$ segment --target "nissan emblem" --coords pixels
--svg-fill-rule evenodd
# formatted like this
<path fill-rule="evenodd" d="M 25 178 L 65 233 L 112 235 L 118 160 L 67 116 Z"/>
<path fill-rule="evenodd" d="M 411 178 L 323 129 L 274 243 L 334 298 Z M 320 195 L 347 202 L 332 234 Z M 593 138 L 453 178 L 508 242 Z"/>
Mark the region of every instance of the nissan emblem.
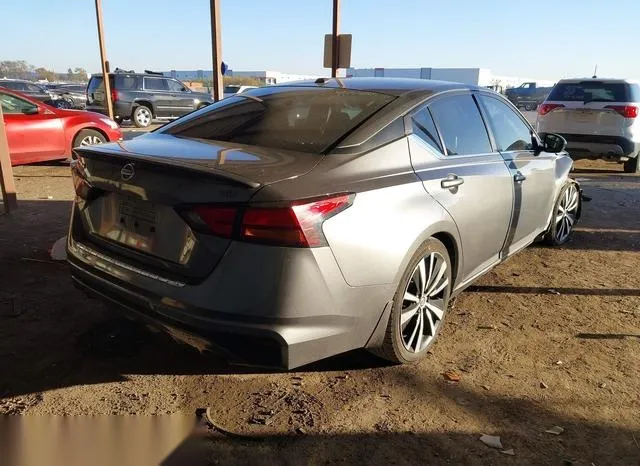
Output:
<path fill-rule="evenodd" d="M 132 179 L 134 177 L 135 173 L 134 165 L 131 163 L 126 163 L 122 168 L 120 172 L 121 178 L 124 181 L 128 181 Z"/>

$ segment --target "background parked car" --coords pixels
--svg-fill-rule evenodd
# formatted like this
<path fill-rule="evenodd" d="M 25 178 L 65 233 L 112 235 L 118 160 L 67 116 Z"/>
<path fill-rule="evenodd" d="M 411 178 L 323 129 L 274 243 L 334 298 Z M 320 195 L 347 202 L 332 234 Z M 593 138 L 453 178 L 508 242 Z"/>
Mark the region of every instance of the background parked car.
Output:
<path fill-rule="evenodd" d="M 66 103 L 62 102 L 59 95 L 39 84 L 33 83 L 29 81 L 16 79 L 0 79 L 0 86 L 11 90 L 16 91 L 49 105 L 56 107 L 68 108 L 69 107 Z"/>
<path fill-rule="evenodd" d="M 87 88 L 86 84 L 58 84 L 48 87 L 51 91 L 59 95 L 60 98 L 63 99 L 69 103 L 70 108 L 79 109 L 83 109 L 86 107 L 87 97 L 86 92 Z"/>
<path fill-rule="evenodd" d="M 525 110 L 532 111 L 536 109 L 545 99 L 553 87 L 538 87 L 536 82 L 525 82 L 518 87 L 506 89 L 505 94 L 510 101 L 519 108 L 524 107 Z"/>
<path fill-rule="evenodd" d="M 33 99 L 26 95 L 0 88 L 0 97 L 8 141 L 12 165 L 17 165 L 36 162 L 69 158 L 72 154 L 71 149 L 77 146 L 82 146 L 119 140 L 122 136 L 119 126 L 113 121 L 101 115 L 88 112 L 55 108 Z"/>
<path fill-rule="evenodd" d="M 154 118 L 168 119 L 178 117 L 209 104 L 213 101 L 211 95 L 192 91 L 181 82 L 175 79 L 164 76 L 160 73 L 150 73 L 117 72 L 110 74 L 111 95 L 114 109 L 114 117 L 118 123 L 125 119 L 130 119 L 138 127 L 148 127 Z M 92 75 L 87 88 L 87 110 L 107 114 L 103 78 L 102 74 Z"/>
<path fill-rule="evenodd" d="M 538 132 L 549 132 L 561 134 L 567 141 L 567 147 L 573 159 L 588 158 L 612 158 L 624 163 L 624 172 L 635 173 L 640 172 L 640 84 L 622 79 L 591 79 L 564 79 L 558 82 L 542 105 L 538 108 L 537 127 Z"/>
<path fill-rule="evenodd" d="M 257 86 L 239 85 L 225 85 L 223 91 L 223 96 L 225 97 L 229 97 L 239 93 L 241 93 L 247 90 L 257 88 Z"/>
<path fill-rule="evenodd" d="M 567 241 L 580 214 L 580 188 L 568 176 L 573 161 L 563 152 L 565 141 L 555 134 L 539 138 L 526 120 L 508 101 L 493 91 L 461 84 L 416 79 L 350 78 L 265 87 L 246 91 L 246 97 L 232 96 L 170 123 L 156 131 L 122 143 L 80 148 L 73 170 L 74 184 L 80 187 L 67 242 L 73 280 L 88 293 L 121 305 L 129 312 L 162 325 L 181 327 L 256 363 L 290 368 L 363 346 L 396 363 L 414 362 L 425 356 L 443 324 L 449 300 L 478 277 L 543 235 L 554 246 Z"/>

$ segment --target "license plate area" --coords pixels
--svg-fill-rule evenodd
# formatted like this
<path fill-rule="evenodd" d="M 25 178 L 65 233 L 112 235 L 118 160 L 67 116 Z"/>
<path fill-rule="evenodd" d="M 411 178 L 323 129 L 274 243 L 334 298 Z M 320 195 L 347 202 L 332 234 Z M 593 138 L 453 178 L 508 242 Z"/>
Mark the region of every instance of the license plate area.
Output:
<path fill-rule="evenodd" d="M 590 123 L 594 122 L 596 115 L 594 111 L 590 110 L 575 110 L 574 113 L 574 119 L 576 122 L 585 123 Z"/>
<path fill-rule="evenodd" d="M 152 252 L 154 245 L 156 234 L 158 216 L 157 207 L 152 203 L 132 198 L 122 197 L 118 199 L 116 221 L 117 226 L 115 230 L 119 230 L 119 234 L 114 239 L 131 247 L 148 252 Z"/>

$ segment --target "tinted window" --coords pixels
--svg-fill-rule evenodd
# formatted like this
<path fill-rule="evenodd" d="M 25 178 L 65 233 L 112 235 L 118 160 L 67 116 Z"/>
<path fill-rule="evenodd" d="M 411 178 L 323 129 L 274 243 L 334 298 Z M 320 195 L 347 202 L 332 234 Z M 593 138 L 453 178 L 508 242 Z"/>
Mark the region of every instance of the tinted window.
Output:
<path fill-rule="evenodd" d="M 88 84 L 87 91 L 88 93 L 92 93 L 96 91 L 98 88 L 103 87 L 102 84 L 103 84 L 103 80 L 102 76 L 95 76 L 90 79 L 90 80 Z"/>
<path fill-rule="evenodd" d="M 183 92 L 183 90 L 184 86 L 180 83 L 176 81 L 172 80 L 168 80 L 167 82 L 168 84 L 169 90 L 173 92 Z"/>
<path fill-rule="evenodd" d="M 144 77 L 144 88 L 147 90 L 166 90 L 168 89 L 166 80 L 161 78 L 150 78 Z"/>
<path fill-rule="evenodd" d="M 493 132 L 496 144 L 499 151 L 529 150 L 533 149 L 531 130 L 513 110 L 509 106 L 495 98 L 482 95 L 478 98 L 483 104 L 488 116 L 490 126 Z"/>
<path fill-rule="evenodd" d="M 322 153 L 347 133 L 373 115 L 395 97 L 383 94 L 342 89 L 289 87 L 252 89 L 241 95 L 254 97 L 229 97 L 164 127 L 161 131 L 184 137 L 222 141 L 316 153 Z"/>
<path fill-rule="evenodd" d="M 0 85 L 9 89 L 21 91 L 25 89 L 25 87 L 24 83 L 20 82 L 10 81 L 0 81 Z"/>
<path fill-rule="evenodd" d="M 6 94 L 0 94 L 0 100 L 2 107 L 3 113 L 8 114 L 19 114 L 24 112 L 29 109 L 35 109 L 36 105 L 24 100 L 14 96 Z"/>
<path fill-rule="evenodd" d="M 491 154 L 492 150 L 487 132 L 477 107 L 471 95 L 457 95 L 438 100 L 429 106 L 434 119 L 437 124 L 446 147 L 447 155 L 463 155 L 487 153 Z"/>
<path fill-rule="evenodd" d="M 553 89 L 548 97 L 548 100 L 555 101 L 605 102 L 628 102 L 635 101 L 638 85 L 631 85 L 624 83 L 609 83 L 593 81 L 585 81 L 577 83 L 558 83 Z M 631 86 L 636 88 L 634 93 Z"/>
<path fill-rule="evenodd" d="M 415 134 L 434 148 L 439 152 L 443 153 L 443 151 L 436 128 L 428 108 L 426 108 L 416 113 L 412 118 L 412 125 L 414 134 Z"/>
<path fill-rule="evenodd" d="M 231 94 L 239 92 L 240 86 L 236 85 L 226 85 L 228 86 L 224 86 L 223 92 L 226 93 Z"/>
<path fill-rule="evenodd" d="M 44 91 L 44 90 L 38 86 L 37 86 L 33 84 L 26 84 L 26 88 L 28 92 L 39 93 L 45 92 Z"/>
<path fill-rule="evenodd" d="M 115 88 L 119 90 L 134 90 L 139 87 L 138 83 L 138 79 L 136 76 L 122 75 L 115 75 Z M 113 86 L 113 75 L 110 80 L 110 82 Z"/>

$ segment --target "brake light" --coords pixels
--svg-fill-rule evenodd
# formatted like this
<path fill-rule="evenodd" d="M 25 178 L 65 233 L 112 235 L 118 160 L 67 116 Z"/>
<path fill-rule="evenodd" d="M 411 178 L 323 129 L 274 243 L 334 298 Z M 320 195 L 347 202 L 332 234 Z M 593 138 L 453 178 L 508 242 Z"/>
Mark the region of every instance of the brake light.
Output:
<path fill-rule="evenodd" d="M 322 232 L 322 225 L 324 221 L 352 205 L 353 196 L 348 194 L 322 199 L 310 202 L 296 203 L 288 207 L 278 208 L 250 208 L 246 210 L 243 218 L 240 235 L 243 240 L 261 242 L 283 246 L 302 247 L 316 247 L 326 245 L 326 240 Z"/>
<path fill-rule="evenodd" d="M 622 105 L 608 105 L 604 108 L 613 110 L 619 114 L 626 118 L 630 118 L 632 119 L 638 117 L 638 107 L 634 106 Z"/>
<path fill-rule="evenodd" d="M 116 102 L 119 98 L 119 96 L 117 91 L 113 89 L 111 89 L 111 98 L 112 102 Z"/>
<path fill-rule="evenodd" d="M 538 108 L 538 114 L 541 115 L 545 115 L 554 110 L 558 108 L 561 108 L 565 106 L 561 104 L 557 104 L 543 103 Z"/>
<path fill-rule="evenodd" d="M 233 238 L 244 241 L 291 247 L 315 247 L 327 245 L 322 229 L 323 222 L 350 206 L 355 195 L 341 194 L 340 195 L 308 201 L 297 201 L 286 206 L 272 207 L 261 207 L 197 206 L 183 212 L 183 216 L 196 230 L 226 238 Z"/>

